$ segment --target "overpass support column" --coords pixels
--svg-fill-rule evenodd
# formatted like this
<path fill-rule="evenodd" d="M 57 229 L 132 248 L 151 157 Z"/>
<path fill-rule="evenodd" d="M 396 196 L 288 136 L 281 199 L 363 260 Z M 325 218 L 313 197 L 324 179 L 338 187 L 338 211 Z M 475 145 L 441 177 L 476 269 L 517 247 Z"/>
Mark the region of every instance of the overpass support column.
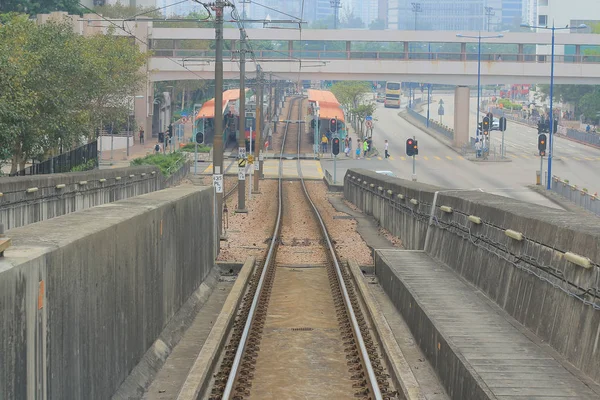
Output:
<path fill-rule="evenodd" d="M 461 43 L 461 61 L 465 61 L 467 60 L 466 51 L 466 43 Z"/>
<path fill-rule="evenodd" d="M 470 90 L 468 86 L 457 86 L 455 90 L 454 109 L 454 146 L 459 147 L 469 142 L 469 122 Z"/>
<path fill-rule="evenodd" d="M 522 44 L 518 44 L 518 56 L 517 60 L 521 62 L 524 61 L 524 45 Z"/>
<path fill-rule="evenodd" d="M 152 120 L 154 96 L 153 83 L 150 79 L 149 59 L 146 64 L 140 68 L 140 72 L 144 74 L 147 78 L 145 84 L 140 86 L 133 99 L 134 105 L 134 118 L 136 123 L 137 131 L 143 128 L 145 135 L 145 140 L 151 140 L 152 136 Z M 146 52 L 150 50 L 148 43 L 150 43 L 148 38 L 150 30 L 152 26 L 152 22 L 142 20 L 138 20 L 134 26 L 133 33 L 139 39 L 136 42 L 141 52 Z"/>

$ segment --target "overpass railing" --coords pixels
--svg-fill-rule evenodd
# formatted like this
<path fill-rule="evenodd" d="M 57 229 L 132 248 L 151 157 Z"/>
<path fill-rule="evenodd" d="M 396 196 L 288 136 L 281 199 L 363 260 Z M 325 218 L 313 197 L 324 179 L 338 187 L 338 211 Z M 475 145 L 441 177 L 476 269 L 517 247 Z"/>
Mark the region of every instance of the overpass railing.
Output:
<path fill-rule="evenodd" d="M 315 50 L 258 50 L 254 52 L 256 59 L 265 60 L 311 59 L 320 60 L 358 60 L 365 59 L 388 60 L 420 60 L 443 61 L 467 61 L 478 62 L 478 54 L 454 52 L 415 52 L 393 51 L 343 51 L 327 50 L 323 51 Z M 550 57 L 543 55 L 508 53 L 481 54 L 481 60 L 487 62 L 516 62 L 539 63 L 550 63 Z M 215 59 L 215 50 L 171 49 L 153 49 L 154 57 L 193 57 Z M 555 57 L 555 63 L 600 63 L 600 56 L 560 55 Z M 237 53 L 229 50 L 223 50 L 223 59 L 237 59 Z"/>
<path fill-rule="evenodd" d="M 588 192 L 588 188 L 580 188 L 576 185 L 570 184 L 568 180 L 561 180 L 558 176 L 553 176 L 552 181 L 551 190 L 566 199 L 593 213 L 600 216 L 600 200 L 598 197 L 597 193 L 592 194 Z"/>

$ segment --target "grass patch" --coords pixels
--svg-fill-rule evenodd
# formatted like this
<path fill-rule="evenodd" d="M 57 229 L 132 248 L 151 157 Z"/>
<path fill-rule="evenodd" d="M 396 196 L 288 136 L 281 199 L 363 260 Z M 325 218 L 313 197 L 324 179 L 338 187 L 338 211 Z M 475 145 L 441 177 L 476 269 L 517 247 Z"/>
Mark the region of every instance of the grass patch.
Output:
<path fill-rule="evenodd" d="M 189 143 L 179 150 L 186 152 L 194 152 L 195 150 L 195 143 Z M 199 144 L 198 147 L 198 152 L 201 153 L 209 153 L 212 147 L 203 144 Z"/>
<path fill-rule="evenodd" d="M 133 166 L 150 165 L 157 166 L 160 170 L 164 177 L 168 177 L 177 170 L 184 164 L 185 159 L 181 152 L 177 151 L 177 152 L 165 154 L 153 154 L 146 156 L 142 158 L 137 158 L 131 161 L 130 165 Z"/>

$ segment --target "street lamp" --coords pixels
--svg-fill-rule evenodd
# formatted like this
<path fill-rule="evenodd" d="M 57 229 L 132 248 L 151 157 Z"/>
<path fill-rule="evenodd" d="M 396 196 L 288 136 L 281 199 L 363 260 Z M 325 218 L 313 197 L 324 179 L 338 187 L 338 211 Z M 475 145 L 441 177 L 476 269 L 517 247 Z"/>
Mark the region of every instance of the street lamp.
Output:
<path fill-rule="evenodd" d="M 582 24 L 574 28 L 570 28 L 568 26 L 556 28 L 553 21 L 552 27 L 544 26 L 534 26 L 524 23 L 519 26 L 532 29 L 544 29 L 551 30 L 552 34 L 551 47 L 551 64 L 550 87 L 550 115 L 549 128 L 548 165 L 547 190 L 551 190 L 552 172 L 553 145 L 554 143 L 553 136 L 554 132 L 553 94 L 554 75 L 555 35 L 555 30 L 578 29 L 586 29 L 588 25 Z"/>
<path fill-rule="evenodd" d="M 480 107 L 481 80 L 481 40 L 484 39 L 497 38 L 501 38 L 505 35 L 500 34 L 488 36 L 482 36 L 480 31 L 479 36 L 473 36 L 458 34 L 455 36 L 462 38 L 467 38 L 478 39 L 478 77 L 477 102 L 476 135 L 477 139 L 479 135 L 478 125 L 479 127 Z"/>

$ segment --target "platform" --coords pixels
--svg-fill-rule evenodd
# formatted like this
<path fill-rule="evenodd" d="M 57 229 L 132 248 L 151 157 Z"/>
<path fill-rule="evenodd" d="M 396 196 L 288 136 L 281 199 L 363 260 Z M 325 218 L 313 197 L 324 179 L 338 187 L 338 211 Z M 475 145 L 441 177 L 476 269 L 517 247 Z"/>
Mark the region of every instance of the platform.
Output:
<path fill-rule="evenodd" d="M 390 250 L 377 250 L 375 268 L 380 284 L 403 316 L 448 391 L 453 399 L 598 399 L 600 396 L 584 383 L 588 379 L 565 362 L 551 349 L 539 341 L 534 335 L 479 292 L 476 288 L 465 282 L 449 268 L 437 262 L 422 251 Z"/>

